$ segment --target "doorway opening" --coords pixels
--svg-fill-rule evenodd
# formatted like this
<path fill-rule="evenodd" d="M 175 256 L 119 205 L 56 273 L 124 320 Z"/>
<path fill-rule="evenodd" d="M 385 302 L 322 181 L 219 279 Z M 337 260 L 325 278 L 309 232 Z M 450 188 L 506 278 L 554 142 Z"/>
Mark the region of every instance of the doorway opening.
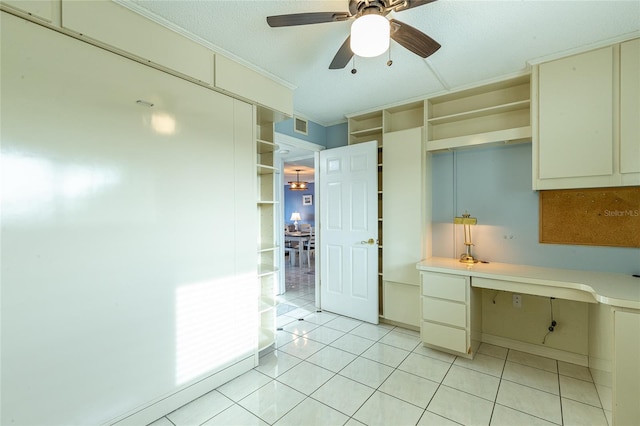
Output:
<path fill-rule="evenodd" d="M 280 274 L 277 298 L 277 307 L 278 323 L 294 318 L 298 319 L 316 311 L 319 307 L 317 267 L 315 246 L 317 209 L 316 186 L 316 153 L 325 147 L 282 134 L 276 133 L 276 143 L 279 148 L 276 152 L 276 159 L 280 169 L 279 179 L 277 179 L 279 202 L 276 227 L 281 230 L 278 245 L 282 248 L 280 258 Z M 303 189 L 291 189 L 291 182 L 304 182 Z"/>

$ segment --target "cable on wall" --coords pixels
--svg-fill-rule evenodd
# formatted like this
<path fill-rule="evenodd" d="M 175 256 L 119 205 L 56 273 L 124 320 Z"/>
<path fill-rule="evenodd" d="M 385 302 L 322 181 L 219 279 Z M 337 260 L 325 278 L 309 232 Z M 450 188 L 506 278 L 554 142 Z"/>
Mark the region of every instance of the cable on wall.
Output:
<path fill-rule="evenodd" d="M 548 331 L 545 335 L 543 339 L 542 344 L 545 344 L 546 339 L 549 334 L 553 332 L 557 326 L 557 321 L 554 320 L 553 309 L 553 305 L 552 301 L 556 298 L 553 297 L 549 297 L 550 305 L 550 314 L 551 320 L 549 328 L 548 326 Z"/>

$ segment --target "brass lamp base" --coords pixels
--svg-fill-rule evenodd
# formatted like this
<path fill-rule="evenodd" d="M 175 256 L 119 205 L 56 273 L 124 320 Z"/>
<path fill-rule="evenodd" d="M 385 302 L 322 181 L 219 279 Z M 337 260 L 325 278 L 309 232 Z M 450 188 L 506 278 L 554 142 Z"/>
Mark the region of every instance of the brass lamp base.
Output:
<path fill-rule="evenodd" d="M 464 253 L 460 256 L 459 262 L 464 263 L 471 264 L 478 263 L 478 259 L 476 259 L 472 256 L 470 254 Z"/>
<path fill-rule="evenodd" d="M 469 244 L 465 243 L 466 247 L 466 252 L 462 254 L 461 255 L 459 260 L 461 263 L 465 263 L 470 264 L 478 263 L 478 260 L 474 258 L 471 254 L 471 244 Z"/>

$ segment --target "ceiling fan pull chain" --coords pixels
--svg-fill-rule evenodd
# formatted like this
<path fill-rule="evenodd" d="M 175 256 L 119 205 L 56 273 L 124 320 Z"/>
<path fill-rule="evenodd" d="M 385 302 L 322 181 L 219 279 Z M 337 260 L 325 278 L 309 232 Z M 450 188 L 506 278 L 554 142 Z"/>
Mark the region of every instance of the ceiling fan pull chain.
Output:
<path fill-rule="evenodd" d="M 352 74 L 356 74 L 357 73 L 357 69 L 355 67 L 355 61 L 356 55 L 354 55 L 353 58 L 353 63 L 352 65 L 353 67 L 351 71 Z"/>
<path fill-rule="evenodd" d="M 390 67 L 393 63 L 393 61 L 391 59 L 391 44 L 388 49 L 388 60 L 386 64 L 386 65 Z"/>

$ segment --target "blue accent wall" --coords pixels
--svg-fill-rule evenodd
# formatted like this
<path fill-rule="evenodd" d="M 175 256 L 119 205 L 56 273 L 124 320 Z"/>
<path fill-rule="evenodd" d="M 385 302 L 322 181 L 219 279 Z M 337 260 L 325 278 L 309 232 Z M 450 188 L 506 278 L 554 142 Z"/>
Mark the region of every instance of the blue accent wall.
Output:
<path fill-rule="evenodd" d="M 315 227 L 315 200 L 314 183 L 308 183 L 308 189 L 304 191 L 292 191 L 289 189 L 289 185 L 285 185 L 284 190 L 284 220 L 285 224 L 293 224 L 293 221 L 289 220 L 291 215 L 295 210 L 301 214 L 301 221 L 298 221 L 298 224 L 305 223 L 311 224 L 311 226 Z M 312 195 L 312 200 L 313 204 L 308 206 L 303 205 L 302 202 L 303 195 Z"/>
<path fill-rule="evenodd" d="M 326 128 L 318 124 L 308 120 L 308 136 L 294 131 L 294 119 L 289 119 L 276 123 L 275 131 L 295 138 L 320 145 L 326 146 L 327 141 Z"/>
<path fill-rule="evenodd" d="M 346 122 L 330 126 L 326 128 L 326 136 L 327 138 L 325 147 L 329 148 L 333 148 L 340 147 L 348 145 L 348 125 Z"/>
<path fill-rule="evenodd" d="M 538 234 L 539 214 L 538 193 L 532 190 L 532 151 L 531 144 L 517 144 L 498 147 L 478 148 L 454 152 L 434 154 L 432 158 L 433 206 L 433 255 L 440 257 L 458 257 L 464 250 L 462 231 L 454 231 L 453 218 L 467 212 L 478 219 L 478 225 L 472 228 L 474 246 L 471 251 L 481 260 L 548 267 L 634 274 L 640 274 L 640 249 L 573 245 L 540 244 Z"/>

